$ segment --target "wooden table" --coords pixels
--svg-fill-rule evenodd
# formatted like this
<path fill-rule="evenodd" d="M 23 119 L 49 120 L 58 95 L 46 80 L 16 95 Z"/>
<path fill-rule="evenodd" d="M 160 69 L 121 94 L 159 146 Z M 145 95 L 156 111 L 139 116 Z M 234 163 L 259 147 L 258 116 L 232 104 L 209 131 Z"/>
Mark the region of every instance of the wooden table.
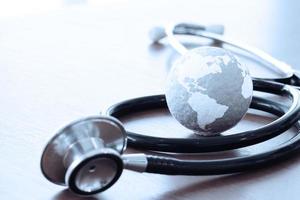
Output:
<path fill-rule="evenodd" d="M 205 24 L 222 23 L 226 28 L 226 36 L 243 41 L 260 48 L 297 68 L 300 63 L 300 38 L 299 1 L 240 1 L 236 0 L 226 1 L 211 0 L 207 1 L 119 1 L 68 0 L 26 1 L 16 0 L 0 3 L 0 90 L 2 95 L 0 99 L 0 199 L 49 199 L 56 200 L 81 199 L 62 187 L 50 183 L 42 176 L 39 163 L 42 150 L 50 137 L 60 128 L 71 121 L 85 116 L 97 114 L 108 106 L 118 101 L 137 96 L 163 93 L 165 78 L 174 58 L 178 56 L 165 42 L 161 45 L 152 45 L 147 34 L 150 28 L 155 25 L 160 25 L 170 21 L 178 22 L 187 20 Z M 119 181 L 110 190 L 89 199 L 248 199 L 298 199 L 300 179 L 300 158 L 295 158 L 270 168 L 237 175 L 204 177 L 170 176 L 143 174 L 125 171 Z M 191 133 L 178 125 L 166 111 L 156 111 L 149 113 L 142 113 L 124 120 L 126 128 L 148 134 L 175 137 L 183 137 Z M 257 127 L 273 119 L 269 116 L 262 116 L 252 113 L 247 116 L 243 122 L 236 127 L 234 131 Z M 265 144 L 252 147 L 251 151 L 260 151 L 290 137 L 295 133 L 291 131 Z M 238 154 L 247 154 L 251 150 L 243 149 Z M 211 158 L 217 155 L 203 155 Z M 252 66 L 251 73 L 257 72 Z"/>

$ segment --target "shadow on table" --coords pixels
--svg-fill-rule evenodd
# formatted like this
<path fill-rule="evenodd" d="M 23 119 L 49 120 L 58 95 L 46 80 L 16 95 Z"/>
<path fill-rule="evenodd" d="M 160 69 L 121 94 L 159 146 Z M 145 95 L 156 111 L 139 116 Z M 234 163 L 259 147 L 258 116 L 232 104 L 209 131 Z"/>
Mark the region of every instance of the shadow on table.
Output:
<path fill-rule="evenodd" d="M 91 197 L 81 197 L 72 193 L 72 192 L 66 189 L 56 194 L 51 200 L 98 200 L 101 198 Z"/>

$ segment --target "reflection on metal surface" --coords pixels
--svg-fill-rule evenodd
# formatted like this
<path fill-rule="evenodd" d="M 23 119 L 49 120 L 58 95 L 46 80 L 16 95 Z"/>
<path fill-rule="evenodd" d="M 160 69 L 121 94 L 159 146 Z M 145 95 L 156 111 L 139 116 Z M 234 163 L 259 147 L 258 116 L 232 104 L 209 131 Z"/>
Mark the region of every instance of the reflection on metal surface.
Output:
<path fill-rule="evenodd" d="M 57 133 L 50 142 L 49 142 L 44 151 L 41 162 L 41 167 L 45 176 L 51 181 L 58 184 L 65 185 L 65 175 L 68 169 L 73 163 L 79 159 L 87 158 L 95 155 L 98 153 L 103 153 L 103 148 L 111 148 L 116 150 L 117 152 L 122 153 L 126 145 L 125 131 L 121 124 L 115 119 L 105 117 L 90 117 L 72 123 Z"/>

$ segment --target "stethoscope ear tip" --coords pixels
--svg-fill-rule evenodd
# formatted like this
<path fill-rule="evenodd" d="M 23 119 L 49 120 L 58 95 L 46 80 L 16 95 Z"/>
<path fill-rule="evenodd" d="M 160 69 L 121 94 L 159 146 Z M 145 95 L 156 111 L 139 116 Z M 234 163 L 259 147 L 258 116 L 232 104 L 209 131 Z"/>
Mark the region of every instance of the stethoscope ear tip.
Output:
<path fill-rule="evenodd" d="M 162 39 L 166 37 L 165 28 L 163 27 L 157 26 L 155 27 L 154 27 L 150 30 L 148 35 L 149 35 L 150 40 L 154 43 L 156 43 L 160 41 Z"/>

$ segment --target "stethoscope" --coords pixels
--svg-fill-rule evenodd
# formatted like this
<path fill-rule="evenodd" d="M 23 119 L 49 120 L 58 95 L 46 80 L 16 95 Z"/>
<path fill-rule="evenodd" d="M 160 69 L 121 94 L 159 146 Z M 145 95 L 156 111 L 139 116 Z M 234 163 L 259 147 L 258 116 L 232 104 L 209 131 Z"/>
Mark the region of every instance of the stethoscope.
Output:
<path fill-rule="evenodd" d="M 164 95 L 146 96 L 124 101 L 116 104 L 107 109 L 105 115 L 89 117 L 73 122 L 62 129 L 49 141 L 44 150 L 41 160 L 41 168 L 44 175 L 49 181 L 61 185 L 67 185 L 70 190 L 80 195 L 92 195 L 106 190 L 116 182 L 124 169 L 143 172 L 172 175 L 212 175 L 238 173 L 263 167 L 285 159 L 300 150 L 300 124 L 298 120 L 300 116 L 300 92 L 293 85 L 299 82 L 298 77 L 293 74 L 293 70 L 285 64 L 258 50 L 243 45 L 243 49 L 260 59 L 290 76 L 289 78 L 277 79 L 273 81 L 258 79 L 253 80 L 254 90 L 281 96 L 288 96 L 292 102 L 289 107 L 261 97 L 253 97 L 250 108 L 260 110 L 278 116 L 276 120 L 260 128 L 226 136 L 187 138 L 162 138 L 143 135 L 127 131 L 118 119 L 136 112 L 160 108 L 167 108 L 166 100 Z M 298 134 L 291 139 L 273 149 L 258 154 L 241 157 L 211 160 L 188 160 L 176 159 L 164 153 L 193 153 L 212 152 L 228 150 L 244 147 L 262 142 L 274 137 L 286 131 L 293 126 L 297 128 Z M 180 24 L 173 27 L 168 27 L 164 33 L 158 33 L 160 39 L 168 35 L 175 47 L 183 50 L 182 46 L 173 38 L 173 34 L 187 34 L 205 37 L 241 48 L 241 46 L 224 39 L 219 35 L 207 32 L 203 26 Z M 160 156 L 144 154 L 122 154 L 127 146 L 134 148 L 161 152 Z"/>

